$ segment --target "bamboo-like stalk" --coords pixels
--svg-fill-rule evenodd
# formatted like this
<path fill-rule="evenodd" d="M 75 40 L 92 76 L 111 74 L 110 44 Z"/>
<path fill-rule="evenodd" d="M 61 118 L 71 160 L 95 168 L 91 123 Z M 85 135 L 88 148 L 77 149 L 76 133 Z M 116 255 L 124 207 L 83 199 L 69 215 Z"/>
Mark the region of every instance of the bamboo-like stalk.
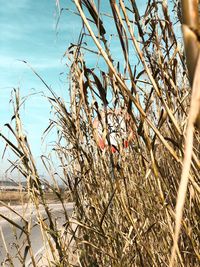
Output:
<path fill-rule="evenodd" d="M 186 58 L 188 71 L 189 75 L 189 80 L 192 87 L 192 92 L 191 105 L 189 113 L 185 146 L 185 152 L 182 171 L 181 179 L 178 192 L 176 208 L 176 221 L 174 235 L 174 239 L 170 261 L 170 267 L 174 266 L 174 262 L 176 254 L 176 251 L 178 251 L 178 241 L 182 223 L 183 212 L 185 203 L 188 184 L 192 159 L 193 143 L 195 124 L 200 128 L 200 86 L 199 72 L 200 70 L 200 59 L 199 54 L 200 48 L 199 35 L 200 31 L 199 4 L 199 0 L 182 0 L 182 17 L 183 27 L 182 25 L 184 41 Z"/>
<path fill-rule="evenodd" d="M 181 1 L 182 5 L 182 11 L 183 27 L 182 25 L 184 41 L 187 64 L 189 74 L 189 78 L 191 86 L 192 86 L 196 66 L 199 54 L 200 48 L 199 35 L 200 31 L 199 27 L 200 23 L 199 14 L 199 8 L 198 10 L 199 1 L 197 0 L 183 0 Z"/>

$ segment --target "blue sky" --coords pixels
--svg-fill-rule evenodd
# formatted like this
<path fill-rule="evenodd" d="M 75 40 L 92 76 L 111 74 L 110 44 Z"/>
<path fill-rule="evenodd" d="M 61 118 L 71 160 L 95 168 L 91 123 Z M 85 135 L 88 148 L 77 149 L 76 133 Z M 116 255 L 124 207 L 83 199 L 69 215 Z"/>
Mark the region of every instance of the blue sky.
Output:
<path fill-rule="evenodd" d="M 39 159 L 41 154 L 45 153 L 46 145 L 41 146 L 41 140 L 42 134 L 47 127 L 49 122 L 50 107 L 46 99 L 42 97 L 40 91 L 49 96 L 48 91 L 41 82 L 27 66 L 18 60 L 25 60 L 34 68 L 53 89 L 59 95 L 67 99 L 68 86 L 66 76 L 67 69 L 65 65 L 65 59 L 63 59 L 63 55 L 70 43 L 76 43 L 82 25 L 79 17 L 68 11 L 64 11 L 60 19 L 57 31 L 56 26 L 58 11 L 55 0 L 44 0 L 40 1 L 24 0 L 17 1 L 13 0 L 6 1 L 0 0 L 0 65 L 1 69 L 0 76 L 0 98 L 1 102 L 0 109 L 0 129 L 4 134 L 8 134 L 3 124 L 10 122 L 12 115 L 12 106 L 9 102 L 13 88 L 20 88 L 20 93 L 22 97 L 32 94 L 28 99 L 21 111 L 24 129 L 27 135 L 34 156 L 41 172 L 42 172 L 42 165 Z M 6 160 L 7 156 L 12 158 L 12 153 L 7 153 L 5 159 L 0 161 L 0 178 L 8 165 Z M 68 8 L 76 11 L 75 6 L 71 0 L 63 1 L 60 1 L 60 7 Z M 113 46 L 115 46 L 116 56 L 118 56 L 118 41 L 113 38 Z M 4 148 L 2 140 L 0 138 L 0 157 Z M 90 57 L 86 60 L 92 65 L 96 59 Z M 104 5 L 100 6 L 105 12 L 109 11 L 103 0 Z M 113 25 L 109 25 L 111 19 L 105 17 L 106 23 L 113 29 Z M 48 141 L 52 142 L 55 136 L 49 136 Z"/>
<path fill-rule="evenodd" d="M 0 98 L 1 102 L 0 109 L 0 130 L 7 134 L 4 124 L 10 121 L 12 114 L 12 106 L 9 102 L 11 95 L 12 88 L 20 88 L 21 96 L 25 96 L 37 92 L 38 94 L 29 97 L 26 104 L 22 110 L 22 116 L 25 130 L 33 152 L 37 160 L 40 155 L 45 149 L 45 147 L 41 148 L 41 137 L 43 132 L 48 125 L 50 107 L 47 101 L 39 92 L 48 93 L 45 87 L 26 65 L 18 60 L 25 60 L 33 67 L 58 94 L 65 97 L 68 89 L 65 75 L 59 75 L 66 72 L 65 61 L 62 56 L 71 42 L 75 42 L 78 37 L 77 33 L 80 31 L 80 19 L 69 12 L 61 17 L 57 33 L 55 27 L 57 20 L 57 11 L 55 1 L 44 0 L 40 1 L 24 0 L 17 1 L 13 0 L 6 1 L 0 0 L 0 70 Z M 0 178 L 2 173 L 8 166 L 5 160 L 1 160 L 0 165 L 1 169 Z M 74 10 L 72 2 L 68 1 L 66 6 Z M 0 153 L 2 157 L 3 143 L 0 139 Z"/>

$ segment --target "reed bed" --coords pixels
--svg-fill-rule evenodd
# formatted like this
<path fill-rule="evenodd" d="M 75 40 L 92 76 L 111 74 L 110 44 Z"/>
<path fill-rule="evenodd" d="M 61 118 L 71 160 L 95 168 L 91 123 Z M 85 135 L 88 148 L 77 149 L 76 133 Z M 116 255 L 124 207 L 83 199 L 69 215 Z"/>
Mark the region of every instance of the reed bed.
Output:
<path fill-rule="evenodd" d="M 199 185 L 199 130 L 195 128 L 190 170 L 186 196 L 183 196 L 184 209 L 182 208 L 181 222 L 175 260 L 170 262 L 171 251 L 174 241 L 174 231 L 177 217 L 175 210 L 183 163 L 185 140 L 191 93 L 191 88 L 181 39 L 175 30 L 182 19 L 180 3 L 174 1 L 168 5 L 166 1 L 149 0 L 143 13 L 136 1 L 109 1 L 110 14 L 101 12 L 103 1 L 99 1 L 96 6 L 94 1 L 74 0 L 74 5 L 84 24 L 77 43 L 71 45 L 65 54 L 69 68 L 69 93 L 70 105 L 53 91 L 37 72 L 33 70 L 49 90 L 49 100 L 54 111 L 54 115 L 46 132 L 56 129 L 58 137 L 52 152 L 59 160 L 59 172 L 55 173 L 50 159 L 42 156 L 44 165 L 55 184 L 54 191 L 62 205 L 65 199 L 56 184 L 56 175 L 60 172 L 60 177 L 70 192 L 70 196 L 74 203 L 74 213 L 70 218 L 65 210 L 66 221 L 64 232 L 59 230 L 53 220 L 41 186 L 40 178 L 26 137 L 22 129 L 19 111 L 20 104 L 18 92 L 16 90 L 14 105 L 16 126 L 14 131 L 9 124 L 8 126 L 16 138 L 17 146 L 1 135 L 19 159 L 13 164 L 28 179 L 30 200 L 38 211 L 38 219 L 44 239 L 48 241 L 53 258 L 48 266 L 82 266 L 86 267 L 131 266 L 199 266 L 200 262 L 200 225 L 199 216 L 200 212 Z M 38 207 L 39 202 L 44 206 L 49 225 L 44 223 Z M 118 41 L 117 53 L 121 55 L 120 62 L 116 60 L 116 53 L 112 44 L 113 37 Z M 114 114 L 114 126 L 110 121 L 109 114 Z M 113 146 L 113 130 L 117 140 Z M 112 27 L 103 21 L 109 18 Z M 94 125 L 95 119 L 99 122 L 97 129 Z M 33 265 L 37 266 L 33 254 L 32 256 Z M 105 146 L 100 146 L 100 136 Z M 25 231 L 28 240 L 30 231 Z M 96 58 L 95 63 L 91 62 L 91 58 Z M 125 139 L 128 145 L 124 145 Z"/>

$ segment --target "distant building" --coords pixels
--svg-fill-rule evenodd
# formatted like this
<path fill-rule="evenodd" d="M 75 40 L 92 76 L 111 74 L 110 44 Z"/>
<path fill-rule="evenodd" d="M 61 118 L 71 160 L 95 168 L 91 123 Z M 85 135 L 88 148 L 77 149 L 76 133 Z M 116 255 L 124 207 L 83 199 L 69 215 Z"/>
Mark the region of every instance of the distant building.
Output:
<path fill-rule="evenodd" d="M 18 183 L 14 181 L 10 180 L 0 180 L 0 191 L 22 191 L 20 190 L 25 191 L 26 189 L 26 182 Z"/>

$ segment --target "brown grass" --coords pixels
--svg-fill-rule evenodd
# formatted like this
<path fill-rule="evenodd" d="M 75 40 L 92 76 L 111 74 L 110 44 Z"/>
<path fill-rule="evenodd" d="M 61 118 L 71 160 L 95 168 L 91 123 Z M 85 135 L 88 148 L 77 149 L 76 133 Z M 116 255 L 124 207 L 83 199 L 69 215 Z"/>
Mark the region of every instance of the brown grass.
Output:
<path fill-rule="evenodd" d="M 9 203 L 13 205 L 15 205 L 23 203 L 28 202 L 28 196 L 27 192 L 22 192 L 6 191 L 0 191 L 0 201 L 1 201 L 7 204 Z"/>
<path fill-rule="evenodd" d="M 0 191 L 0 201 L 1 201 L 7 204 L 16 205 L 20 205 L 23 203 L 27 203 L 29 200 L 29 196 L 28 192 L 3 191 Z M 47 202 L 48 203 L 54 203 L 59 202 L 59 198 L 52 192 L 47 192 L 44 194 Z M 69 192 L 64 192 L 62 195 L 65 200 L 71 202 L 70 200 L 70 196 Z M 1 206 L 1 202 L 0 204 Z"/>

